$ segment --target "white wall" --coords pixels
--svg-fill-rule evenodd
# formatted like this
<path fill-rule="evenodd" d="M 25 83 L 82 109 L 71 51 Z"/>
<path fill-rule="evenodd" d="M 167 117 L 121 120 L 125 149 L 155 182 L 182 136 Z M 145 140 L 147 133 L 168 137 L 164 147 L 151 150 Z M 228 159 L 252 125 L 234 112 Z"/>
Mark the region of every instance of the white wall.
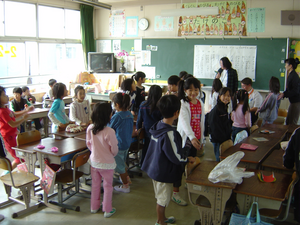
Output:
<path fill-rule="evenodd" d="M 300 0 L 247 0 L 247 8 L 254 8 L 265 7 L 266 11 L 265 32 L 261 33 L 247 33 L 248 37 L 300 37 L 300 26 L 286 26 L 281 25 L 281 10 L 300 10 Z M 145 31 L 139 31 L 139 37 L 148 38 L 177 38 L 177 31 L 178 17 L 174 17 L 174 31 L 166 32 L 154 32 L 154 20 L 155 16 L 159 16 L 162 9 L 180 8 L 181 4 L 163 4 L 161 5 L 143 5 L 143 11 L 140 11 L 140 5 L 136 6 L 130 6 L 119 8 L 112 7 L 112 10 L 121 9 L 125 9 L 125 16 L 137 16 L 140 18 L 146 17 L 149 20 L 150 24 L 149 28 Z M 95 9 L 95 39 L 112 39 L 109 35 L 109 17 L 110 11 L 103 9 Z M 232 38 L 227 36 L 226 36 L 226 38 Z"/>

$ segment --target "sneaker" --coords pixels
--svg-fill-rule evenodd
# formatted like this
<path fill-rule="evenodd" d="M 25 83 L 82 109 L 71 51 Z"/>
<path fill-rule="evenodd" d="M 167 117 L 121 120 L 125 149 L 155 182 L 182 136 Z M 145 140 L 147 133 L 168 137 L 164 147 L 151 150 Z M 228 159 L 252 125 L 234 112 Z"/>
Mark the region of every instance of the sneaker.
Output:
<path fill-rule="evenodd" d="M 172 201 L 173 201 L 179 205 L 182 206 L 187 206 L 187 202 L 185 201 L 177 194 L 175 198 L 174 194 L 172 197 Z"/>
<path fill-rule="evenodd" d="M 176 220 L 175 217 L 171 216 L 172 217 L 168 217 L 167 220 L 163 221 L 168 224 L 172 224 L 175 223 Z"/>
<path fill-rule="evenodd" d="M 125 193 L 129 193 L 130 192 L 130 188 L 129 185 L 126 189 L 126 187 L 123 186 L 125 185 L 122 185 L 118 186 L 114 186 L 114 190 Z"/>
<path fill-rule="evenodd" d="M 111 217 L 112 215 L 116 213 L 116 208 L 112 208 L 112 211 L 110 212 L 106 212 L 104 213 L 104 217 L 107 218 Z"/>
<path fill-rule="evenodd" d="M 98 211 L 102 210 L 102 203 L 99 208 L 96 210 L 91 210 L 91 214 L 92 212 L 93 214 L 98 212 Z"/>

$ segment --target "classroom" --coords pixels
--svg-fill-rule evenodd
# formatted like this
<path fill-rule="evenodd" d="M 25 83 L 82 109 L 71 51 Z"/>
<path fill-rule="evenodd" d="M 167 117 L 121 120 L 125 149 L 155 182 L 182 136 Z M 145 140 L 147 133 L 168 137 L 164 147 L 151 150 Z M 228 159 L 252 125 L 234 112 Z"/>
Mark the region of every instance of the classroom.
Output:
<path fill-rule="evenodd" d="M 300 224 L 300 216 L 294 210 L 300 209 L 299 190 L 299 163 L 296 152 L 300 121 L 299 66 L 300 52 L 300 0 L 237 0 L 233 1 L 205 0 L 190 1 L 179 0 L 0 0 L 0 126 L 2 146 L 0 161 L 0 224 L 51 224 L 99 224 L 231 224 L 235 215 L 247 215 L 253 203 L 257 203 L 262 220 L 270 224 L 287 225 Z M 161 153 L 151 155 L 147 149 L 157 149 L 163 135 L 155 136 L 155 129 L 166 125 L 173 133 L 175 138 L 170 140 L 172 148 L 179 146 L 177 154 L 172 153 L 181 164 L 179 187 L 171 174 L 164 176 L 164 181 L 154 178 L 166 173 L 154 169 L 154 162 L 158 169 L 176 165 L 150 160 L 167 157 Z M 226 164 L 227 160 L 235 160 L 241 178 L 229 177 L 234 183 L 218 180 L 211 171 L 218 165 Z M 181 100 L 179 115 L 168 116 L 171 110 L 162 110 L 170 103 L 160 104 L 165 99 L 173 101 Z M 181 15 L 181 11 L 200 9 L 203 14 L 218 7 L 216 16 Z M 109 162 L 106 152 L 103 158 L 93 150 L 100 146 L 111 147 Z M 95 137 L 104 131 L 112 138 L 111 142 L 104 143 Z M 232 70 L 238 73 L 233 89 L 229 77 Z M 273 99 L 272 116 L 265 117 L 268 104 Z M 151 126 L 143 118 L 148 112 L 152 115 Z M 74 180 L 72 172 L 77 163 L 81 164 L 79 169 Z M 12 186 L 12 197 L 7 201 L 8 186 Z M 19 204 L 21 200 L 30 201 L 30 207 Z M 220 111 L 226 114 L 227 118 L 215 117 Z M 186 71 L 182 82 L 178 77 L 181 71 Z M 223 89 L 217 91 L 213 90 L 220 82 Z M 177 129 L 168 124 L 172 117 Z M 121 130 L 117 123 L 121 121 L 126 124 Z M 66 201 L 60 197 L 61 190 L 65 192 Z M 157 103 L 149 112 L 151 100 Z M 97 124 L 97 135 L 91 123 Z M 97 121 L 106 121 L 105 125 L 98 125 Z M 159 191 L 165 191 L 167 198 L 163 197 Z M 192 129 L 195 122 L 200 130 Z M 197 119 L 189 119 L 194 112 Z M 192 111 L 192 105 L 197 105 L 196 110 Z M 256 208 L 253 204 L 252 217 Z M 178 105 L 173 102 L 172 109 Z"/>

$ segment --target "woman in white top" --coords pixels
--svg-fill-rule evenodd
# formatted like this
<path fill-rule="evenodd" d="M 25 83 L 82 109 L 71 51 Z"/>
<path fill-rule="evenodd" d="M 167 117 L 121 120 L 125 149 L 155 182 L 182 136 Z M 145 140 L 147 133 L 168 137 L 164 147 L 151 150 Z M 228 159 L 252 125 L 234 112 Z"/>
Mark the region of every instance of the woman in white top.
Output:
<path fill-rule="evenodd" d="M 71 121 L 75 121 L 76 125 L 84 126 L 88 126 L 91 122 L 91 109 L 90 104 L 88 100 L 85 100 L 85 91 L 83 87 L 82 86 L 78 86 L 75 88 L 75 92 L 74 101 L 70 106 L 70 113 L 69 117 Z"/>

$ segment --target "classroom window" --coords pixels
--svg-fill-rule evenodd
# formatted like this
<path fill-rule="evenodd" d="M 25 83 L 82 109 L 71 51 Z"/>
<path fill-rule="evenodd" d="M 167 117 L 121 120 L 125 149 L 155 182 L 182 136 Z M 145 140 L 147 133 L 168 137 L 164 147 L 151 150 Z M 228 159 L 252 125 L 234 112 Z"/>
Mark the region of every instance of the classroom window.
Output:
<path fill-rule="evenodd" d="M 65 13 L 65 38 L 68 39 L 81 39 L 80 26 L 80 11 L 72 10 L 67 10 L 66 8 Z"/>
<path fill-rule="evenodd" d="M 5 19 L 4 17 L 5 25 L 5 36 L 17 36 L 32 37 L 36 37 L 36 5 L 34 4 L 22 3 L 17 2 L 5 1 L 4 4 L 4 9 Z"/>
<path fill-rule="evenodd" d="M 3 1 L 0 1 L 0 36 L 4 36 L 4 14 Z"/>
<path fill-rule="evenodd" d="M 64 37 L 64 10 L 60 8 L 57 8 L 45 6 L 38 6 L 38 12 L 39 32 L 39 37 L 44 38 L 56 38 L 63 39 Z"/>

